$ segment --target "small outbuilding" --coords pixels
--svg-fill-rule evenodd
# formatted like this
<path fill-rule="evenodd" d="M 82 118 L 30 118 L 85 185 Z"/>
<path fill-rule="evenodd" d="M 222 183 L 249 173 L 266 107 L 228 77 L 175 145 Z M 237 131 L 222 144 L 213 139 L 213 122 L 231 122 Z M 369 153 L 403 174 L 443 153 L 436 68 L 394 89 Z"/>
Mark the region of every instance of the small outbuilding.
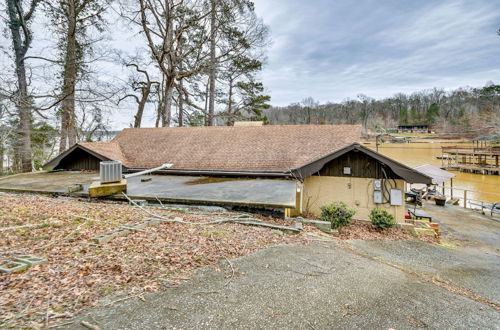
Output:
<path fill-rule="evenodd" d="M 432 178 L 359 144 L 361 137 L 361 127 L 357 125 L 298 125 L 294 126 L 202 127 L 186 127 L 125 129 L 109 142 L 81 143 L 75 145 L 45 165 L 46 170 L 98 170 L 100 161 L 116 160 L 122 162 L 124 172 L 133 172 L 153 168 L 165 163 L 172 163 L 172 167 L 157 172 L 168 175 L 258 178 L 269 178 L 296 181 L 296 206 L 285 211 L 290 216 L 304 213 L 319 214 L 321 206 L 333 201 L 344 201 L 357 210 L 357 218 L 367 218 L 370 210 L 376 206 L 386 208 L 399 221 L 403 221 L 405 210 L 404 200 L 405 182 L 431 184 Z"/>
<path fill-rule="evenodd" d="M 431 133 L 430 129 L 428 125 L 421 125 L 418 124 L 414 125 L 399 125 L 398 128 L 398 133 Z"/>

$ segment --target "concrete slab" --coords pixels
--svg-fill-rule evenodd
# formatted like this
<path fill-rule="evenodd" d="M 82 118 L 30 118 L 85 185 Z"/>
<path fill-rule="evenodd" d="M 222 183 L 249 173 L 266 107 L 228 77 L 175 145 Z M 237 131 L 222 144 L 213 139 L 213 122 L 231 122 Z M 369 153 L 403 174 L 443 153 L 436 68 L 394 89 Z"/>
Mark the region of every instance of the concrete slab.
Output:
<path fill-rule="evenodd" d="M 379 240 L 369 241 L 355 240 L 350 242 L 355 249 L 399 267 L 421 274 L 425 274 L 434 278 L 443 280 L 468 289 L 477 294 L 495 303 L 500 305 L 500 279 L 498 275 L 500 271 L 500 255 L 469 248 L 441 246 L 437 244 L 429 244 L 418 240 L 396 241 L 387 241 Z"/>
<path fill-rule="evenodd" d="M 233 205 L 255 207 L 295 208 L 296 190 L 296 184 L 294 180 L 272 179 L 255 179 L 219 178 L 184 176 L 157 175 L 148 175 L 128 178 L 127 193 L 132 199 L 159 200 L 170 203 L 217 205 Z M 67 194 L 70 186 L 77 184 L 83 185 L 83 190 L 72 193 L 78 196 L 88 196 L 89 185 L 94 181 L 99 180 L 97 173 L 68 172 L 58 172 L 52 173 L 40 172 L 5 177 L 0 179 L 0 190 L 21 192 L 44 193 L 54 193 Z M 124 199 L 122 195 L 115 195 L 116 198 Z M 143 181 L 144 178 L 151 179 L 150 181 Z"/>
<path fill-rule="evenodd" d="M 440 224 L 440 230 L 443 238 L 450 240 L 459 245 L 479 248 L 500 255 L 500 217 L 491 217 L 472 210 L 457 206 L 447 205 L 445 207 L 433 205 L 431 202 L 424 204 L 425 211 L 432 216 L 435 222 Z"/>
<path fill-rule="evenodd" d="M 291 180 L 267 179 L 250 179 L 218 178 L 183 176 L 153 175 L 155 176 L 145 176 L 153 180 L 146 182 L 141 182 L 142 176 L 138 177 L 129 178 L 127 187 L 128 195 L 135 199 L 147 199 L 154 200 L 158 198 L 164 201 L 176 203 L 193 203 L 228 205 L 246 205 L 250 206 L 257 205 L 273 207 L 295 207 L 296 183 Z"/>
<path fill-rule="evenodd" d="M 444 207 L 425 202 L 424 208 L 427 213 L 433 217 L 433 224 L 439 224 L 442 244 L 429 244 L 415 240 L 394 242 L 386 241 L 351 241 L 353 247 L 362 251 L 367 254 L 384 260 L 399 267 L 447 281 L 471 291 L 500 305 L 500 243 L 500 223 L 494 219 L 471 210 L 456 206 L 447 205 Z"/>
<path fill-rule="evenodd" d="M 7 191 L 22 192 L 45 193 L 68 193 L 68 187 L 78 184 L 82 184 L 84 193 L 87 186 L 94 181 L 99 180 L 99 177 L 97 173 L 79 172 L 55 172 L 54 173 L 42 172 L 24 173 L 0 178 L 0 190 Z"/>
<path fill-rule="evenodd" d="M 144 295 L 144 300 L 128 299 L 105 308 L 93 309 L 78 317 L 74 323 L 60 328 L 67 329 L 86 329 L 78 323 L 83 319 L 104 329 L 339 329 L 414 329 L 419 328 L 442 329 L 495 329 L 500 322 L 500 314 L 495 309 L 409 275 L 402 271 L 371 259 L 362 257 L 334 243 L 323 243 L 304 247 L 282 246 L 263 250 L 255 254 L 232 261 L 235 273 L 228 281 L 227 272 L 208 268 L 202 270 L 195 278 L 169 290 Z M 221 267 L 231 273 L 230 266 L 222 262 Z"/>
<path fill-rule="evenodd" d="M 338 230 L 332 229 L 331 227 L 331 223 L 326 221 L 312 220 L 310 220 L 298 217 L 296 220 L 302 223 L 309 224 L 314 226 L 324 232 L 330 234 L 338 234 Z"/>

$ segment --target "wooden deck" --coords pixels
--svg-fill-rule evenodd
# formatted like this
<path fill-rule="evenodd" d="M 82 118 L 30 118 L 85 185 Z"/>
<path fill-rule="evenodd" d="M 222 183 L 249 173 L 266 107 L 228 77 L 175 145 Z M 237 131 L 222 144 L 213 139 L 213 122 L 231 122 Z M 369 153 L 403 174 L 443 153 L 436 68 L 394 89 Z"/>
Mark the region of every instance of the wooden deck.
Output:
<path fill-rule="evenodd" d="M 462 172 L 478 174 L 489 175 L 500 175 L 500 168 L 492 166 L 480 166 L 468 164 L 451 164 L 453 165 L 449 165 L 442 167 L 446 170 L 457 170 Z"/>
<path fill-rule="evenodd" d="M 442 167 L 447 170 L 458 170 L 463 172 L 480 174 L 499 175 L 500 173 L 500 147 L 497 146 L 475 145 L 473 147 L 453 146 L 442 147 L 442 155 L 446 156 L 442 161 Z"/>
<path fill-rule="evenodd" d="M 466 156 L 475 155 L 500 156 L 500 147 L 489 147 L 481 148 L 471 147 L 469 148 L 453 146 L 448 146 L 446 147 L 442 147 L 442 153 L 444 154 L 457 155 L 468 155 Z"/>

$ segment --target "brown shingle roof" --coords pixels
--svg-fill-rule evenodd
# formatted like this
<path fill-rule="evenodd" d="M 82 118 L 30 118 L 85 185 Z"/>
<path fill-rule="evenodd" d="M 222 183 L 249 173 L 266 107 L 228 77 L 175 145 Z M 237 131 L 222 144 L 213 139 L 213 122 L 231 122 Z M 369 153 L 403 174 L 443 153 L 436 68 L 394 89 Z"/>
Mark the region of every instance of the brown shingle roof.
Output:
<path fill-rule="evenodd" d="M 122 152 L 119 144 L 114 142 L 82 142 L 77 144 L 81 146 L 103 156 L 111 160 L 119 160 L 123 163 L 126 163 L 126 158 Z"/>
<path fill-rule="evenodd" d="M 174 164 L 172 169 L 219 170 L 242 171 L 286 171 L 303 165 L 355 142 L 359 141 L 361 134 L 361 127 L 357 125 L 301 125 L 298 126 L 224 127 L 183 127 L 161 128 L 129 128 L 125 129 L 109 143 L 81 143 L 84 147 L 113 160 L 120 160 L 127 168 L 151 168 L 166 163 Z"/>

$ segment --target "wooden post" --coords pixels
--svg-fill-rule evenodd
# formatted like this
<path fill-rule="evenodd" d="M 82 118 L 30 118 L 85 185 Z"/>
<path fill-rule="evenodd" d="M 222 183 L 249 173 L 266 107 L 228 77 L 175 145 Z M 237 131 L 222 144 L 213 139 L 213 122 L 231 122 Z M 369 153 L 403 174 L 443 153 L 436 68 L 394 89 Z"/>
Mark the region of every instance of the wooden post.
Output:
<path fill-rule="evenodd" d="M 419 192 L 419 199 L 423 205 L 422 196 L 422 189 L 420 189 Z M 416 202 L 415 204 L 417 204 Z"/>
<path fill-rule="evenodd" d="M 445 195 L 445 182 L 443 182 L 442 185 L 442 193 L 444 197 Z"/>
<path fill-rule="evenodd" d="M 464 190 L 464 208 L 467 208 L 467 203 L 466 205 L 467 201 L 467 190 Z"/>
<path fill-rule="evenodd" d="M 450 183 L 450 198 L 453 199 L 453 178 L 451 178 Z"/>

